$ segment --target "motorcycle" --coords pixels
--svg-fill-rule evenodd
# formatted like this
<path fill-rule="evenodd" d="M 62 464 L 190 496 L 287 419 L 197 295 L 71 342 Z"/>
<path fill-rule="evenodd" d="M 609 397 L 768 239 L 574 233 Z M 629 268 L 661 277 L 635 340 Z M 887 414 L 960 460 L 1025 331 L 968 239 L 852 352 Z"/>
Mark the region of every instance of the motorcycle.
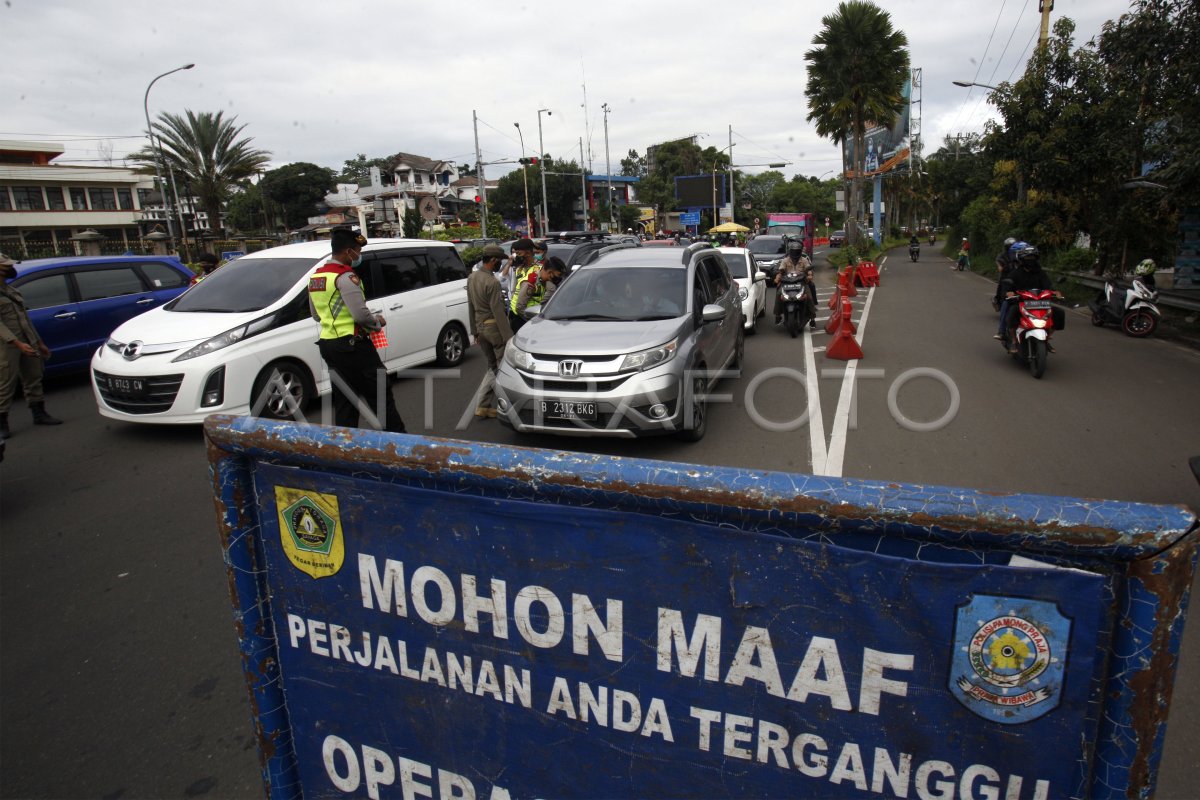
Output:
<path fill-rule="evenodd" d="M 1039 379 L 1043 376 L 1047 363 L 1049 339 L 1056 328 L 1051 300 L 1058 294 L 1051 290 L 1017 290 L 1015 300 L 1018 309 L 1016 327 L 1008 330 L 1008 337 L 1017 344 L 1013 357 L 1027 364 L 1034 378 Z"/>
<path fill-rule="evenodd" d="M 784 275 L 778 290 L 783 313 L 785 327 L 794 339 L 809 321 L 808 287 L 802 274 L 790 273 Z"/>
<path fill-rule="evenodd" d="M 918 261 L 920 253 L 920 246 L 916 244 L 910 244 L 909 249 L 909 254 L 910 258 L 914 263 Z"/>
<path fill-rule="evenodd" d="M 935 234 L 930 234 L 929 239 L 929 243 L 931 247 L 935 244 L 936 238 Z"/>
<path fill-rule="evenodd" d="M 1161 313 L 1154 303 L 1159 294 L 1138 278 L 1133 278 L 1131 287 L 1123 293 L 1113 280 L 1107 281 L 1095 300 L 1087 304 L 1092 313 L 1092 324 L 1099 327 L 1111 323 L 1119 325 L 1127 335 L 1138 338 L 1144 338 L 1154 333 L 1161 318 Z"/>

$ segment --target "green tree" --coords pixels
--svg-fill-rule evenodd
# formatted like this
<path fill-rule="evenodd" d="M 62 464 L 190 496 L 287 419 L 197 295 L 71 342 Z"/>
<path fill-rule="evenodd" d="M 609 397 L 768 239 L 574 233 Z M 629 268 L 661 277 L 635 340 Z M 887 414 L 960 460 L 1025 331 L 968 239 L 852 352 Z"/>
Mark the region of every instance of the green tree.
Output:
<path fill-rule="evenodd" d="M 904 107 L 903 88 L 909 77 L 908 39 L 904 33 L 893 29 L 890 15 L 871 2 L 849 0 L 839 4 L 836 12 L 822 19 L 823 28 L 813 40 L 815 47 L 804 54 L 808 65 L 807 95 L 810 111 L 806 119 L 815 123 L 818 134 L 840 144 L 852 137 L 855 160 L 849 200 L 852 218 L 861 207 L 861 192 L 866 130 L 874 122 L 889 124 Z M 851 224 L 847 232 L 852 244 L 857 240 L 857 226 Z"/>
<path fill-rule="evenodd" d="M 271 206 L 270 213 L 273 218 L 281 218 L 288 229 L 293 230 L 306 224 L 308 218 L 314 215 L 318 203 L 336 187 L 336 175 L 331 169 L 304 162 L 296 162 L 266 172 L 261 182 Z"/>
<path fill-rule="evenodd" d="M 240 181 L 238 186 L 231 191 L 231 195 L 226 207 L 225 220 L 233 229 L 239 232 L 244 232 L 265 230 L 262 201 L 262 197 L 258 186 L 247 181 Z"/>
<path fill-rule="evenodd" d="M 499 179 L 498 188 L 488 191 L 489 213 L 501 215 L 504 219 L 515 222 L 525 220 L 525 181 L 527 177 L 529 201 L 533 209 L 541 205 L 541 169 L 548 165 L 543 161 L 525 168 L 513 170 Z M 546 189 L 548 208 L 548 224 L 550 230 L 569 230 L 576 227 L 575 209 L 579 201 L 581 191 L 580 166 L 574 161 L 556 161 L 547 166 Z"/>
<path fill-rule="evenodd" d="M 623 176 L 642 177 L 646 174 L 646 168 L 645 159 L 639 155 L 636 149 L 630 149 L 626 158 L 621 159 L 620 164 L 621 170 L 619 174 Z"/>
<path fill-rule="evenodd" d="M 388 174 L 389 165 L 392 157 L 386 157 L 367 159 L 365 154 L 359 153 L 354 158 L 345 161 L 341 172 L 337 177 L 337 182 L 364 185 L 370 184 L 370 167 L 378 167 L 384 175 Z"/>
<path fill-rule="evenodd" d="M 236 117 L 225 118 L 223 112 L 187 112 L 182 116 L 163 111 L 152 124 L 165 160 L 181 182 L 188 182 L 208 216 L 210 227 L 215 233 L 222 230 L 222 207 L 239 181 L 246 179 L 258 172 L 269 162 L 270 153 L 252 147 L 252 138 L 238 138 L 246 125 L 235 125 Z M 147 148 L 130 155 L 132 161 L 152 168 L 158 159 L 154 149 Z"/>

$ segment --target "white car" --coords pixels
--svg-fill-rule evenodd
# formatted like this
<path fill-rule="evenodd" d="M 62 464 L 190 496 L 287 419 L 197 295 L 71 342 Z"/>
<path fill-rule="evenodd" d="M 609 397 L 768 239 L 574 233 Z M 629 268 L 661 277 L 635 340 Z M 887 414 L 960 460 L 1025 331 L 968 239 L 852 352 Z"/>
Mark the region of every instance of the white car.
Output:
<path fill-rule="evenodd" d="M 758 269 L 750 249 L 737 247 L 718 248 L 738 288 L 739 297 L 741 301 L 746 332 L 753 335 L 756 331 L 758 319 L 765 314 L 766 292 L 766 273 Z"/>
<path fill-rule="evenodd" d="M 170 424 L 198 423 L 212 413 L 250 414 L 286 419 L 317 396 L 330 393 L 328 373 L 317 346 L 319 325 L 310 315 L 307 287 L 310 274 L 330 257 L 328 240 L 281 246 L 247 255 L 223 266 L 171 302 L 136 317 L 119 326 L 91 360 L 92 383 L 99 412 L 105 417 L 132 422 Z M 432 361 L 449 368 L 461 364 L 468 341 L 466 269 L 452 244 L 445 242 L 373 238 L 363 249 L 363 261 L 357 269 L 370 309 L 385 315 L 387 344 L 380 354 L 389 373 Z"/>

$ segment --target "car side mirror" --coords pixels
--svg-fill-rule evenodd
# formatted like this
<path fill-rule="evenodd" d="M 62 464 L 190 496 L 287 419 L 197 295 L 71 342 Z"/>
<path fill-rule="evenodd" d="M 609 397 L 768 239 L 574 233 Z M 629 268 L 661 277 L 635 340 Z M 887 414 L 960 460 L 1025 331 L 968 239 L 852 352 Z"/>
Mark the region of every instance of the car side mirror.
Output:
<path fill-rule="evenodd" d="M 540 315 L 543 307 L 539 304 L 531 304 L 526 307 L 523 313 L 524 318 L 528 320 Z"/>
<path fill-rule="evenodd" d="M 726 315 L 726 309 L 718 304 L 708 304 L 703 307 L 702 314 L 702 318 L 703 322 L 710 322 L 722 320 Z"/>
<path fill-rule="evenodd" d="M 760 282 L 765 281 L 767 277 L 766 272 L 759 270 L 754 275 L 754 282 Z"/>

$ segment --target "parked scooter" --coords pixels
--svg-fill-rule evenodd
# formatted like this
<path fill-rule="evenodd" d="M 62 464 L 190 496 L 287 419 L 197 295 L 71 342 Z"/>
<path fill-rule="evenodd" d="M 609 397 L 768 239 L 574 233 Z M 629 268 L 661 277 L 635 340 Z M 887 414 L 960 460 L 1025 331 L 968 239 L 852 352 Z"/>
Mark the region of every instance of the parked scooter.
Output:
<path fill-rule="evenodd" d="M 1034 378 L 1041 379 L 1046 369 L 1050 338 L 1056 328 L 1051 300 L 1060 295 L 1052 290 L 1017 290 L 1015 299 L 1018 309 L 1015 328 L 1009 330 L 1008 335 L 1015 343 L 1014 358 L 1027 364 Z"/>
<path fill-rule="evenodd" d="M 790 335 L 795 338 L 809 320 L 808 288 L 803 271 L 798 273 L 788 273 L 783 276 L 778 289 L 784 320 L 784 324 Z"/>
<path fill-rule="evenodd" d="M 1154 333 L 1161 318 L 1161 313 L 1154 302 L 1159 297 L 1153 286 L 1153 262 L 1148 259 L 1138 265 L 1130 288 L 1122 291 L 1113 280 L 1107 281 L 1095 300 L 1089 302 L 1093 325 L 1100 326 L 1110 323 L 1119 325 L 1126 334 L 1138 338 L 1144 338 Z"/>

